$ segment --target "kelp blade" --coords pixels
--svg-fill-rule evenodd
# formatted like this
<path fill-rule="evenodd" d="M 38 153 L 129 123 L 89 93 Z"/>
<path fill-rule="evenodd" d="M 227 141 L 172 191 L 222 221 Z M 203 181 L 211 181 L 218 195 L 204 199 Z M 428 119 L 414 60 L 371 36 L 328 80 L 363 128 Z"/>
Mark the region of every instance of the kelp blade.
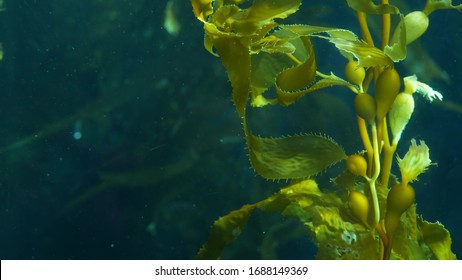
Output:
<path fill-rule="evenodd" d="M 421 229 L 424 242 L 429 246 L 436 259 L 443 260 L 456 260 L 456 255 L 452 252 L 451 248 L 452 240 L 449 231 L 440 223 L 432 223 L 425 221 L 423 221 L 420 217 L 419 222 Z"/>
<path fill-rule="evenodd" d="M 359 40 L 355 34 L 349 30 L 336 28 L 331 28 L 307 25 L 281 25 L 280 28 L 290 31 L 299 36 L 308 36 L 321 38 L 327 40 L 335 45 L 342 55 L 349 59 L 353 56 L 357 58 L 359 66 L 366 67 L 385 66 L 389 66 L 393 65 L 393 61 L 381 50 L 374 47 L 361 40 Z M 322 33 L 328 34 L 328 36 L 322 35 Z"/>
<path fill-rule="evenodd" d="M 328 167 L 346 158 L 346 155 L 342 147 L 330 139 L 319 135 L 299 135 L 287 137 L 275 138 L 265 138 L 253 135 L 250 132 L 248 136 L 249 154 L 250 160 L 255 171 L 264 178 L 271 179 L 298 179 L 310 177 L 324 170 Z"/>
<path fill-rule="evenodd" d="M 191 0 L 192 5 L 194 14 L 195 14 L 196 18 L 203 22 L 206 22 L 208 16 L 213 13 L 212 4 L 213 0 Z"/>
<path fill-rule="evenodd" d="M 254 0 L 252 6 L 245 10 L 240 14 L 235 17 L 236 21 L 232 25 L 235 31 L 240 34 L 252 35 L 264 26 L 272 24 L 275 18 L 283 19 L 296 12 L 301 4 L 301 0 L 274 0 L 270 1 L 264 0 Z"/>
<path fill-rule="evenodd" d="M 398 62 L 401 61 L 405 59 L 407 54 L 406 41 L 406 35 L 407 33 L 404 19 L 403 15 L 400 15 L 401 18 L 399 23 L 393 35 L 392 40 L 390 46 L 385 46 L 384 53 L 391 58 L 394 62 Z"/>
<path fill-rule="evenodd" d="M 311 180 L 304 180 L 281 189 L 278 193 L 254 204 L 247 205 L 224 216 L 219 218 L 213 225 L 210 236 L 197 255 L 198 259 L 218 259 L 225 247 L 239 236 L 249 217 L 256 208 L 267 213 L 279 213 L 286 217 L 290 217 L 303 223 L 313 237 L 319 248 L 318 257 L 329 259 L 355 258 L 360 259 L 373 259 L 378 257 L 375 251 L 375 241 L 367 230 L 360 225 L 344 220 L 338 209 L 343 203 L 339 198 L 331 193 L 320 191 L 315 181 Z M 347 232 L 354 232 L 358 235 L 355 243 L 347 243 L 343 236 Z M 324 248 L 321 244 L 331 244 Z M 338 255 L 340 250 L 342 254 Z"/>
<path fill-rule="evenodd" d="M 198 253 L 197 258 L 202 259 L 219 259 L 224 248 L 239 237 L 250 216 L 255 209 L 268 213 L 279 213 L 286 217 L 294 219 L 304 224 L 313 240 L 318 245 L 317 259 L 381 259 L 377 249 L 377 241 L 368 229 L 355 220 L 350 218 L 348 212 L 343 212 L 345 202 L 335 193 L 326 191 L 321 191 L 314 180 L 303 180 L 283 188 L 278 192 L 265 199 L 253 204 L 247 205 L 220 218 L 214 223 L 209 238 Z M 393 248 L 397 250 L 392 253 L 392 259 L 428 259 L 453 260 L 457 258 L 451 250 L 451 238 L 449 233 L 440 223 L 430 223 L 425 221 L 417 215 L 413 206 L 414 211 L 406 214 L 414 221 L 401 220 L 400 230 L 401 234 Z"/>
<path fill-rule="evenodd" d="M 225 246 L 235 240 L 240 234 L 247 221 L 254 209 L 256 205 L 245 205 L 237 210 L 231 212 L 215 221 L 212 227 L 211 232 L 209 238 L 206 242 L 201 248 L 196 257 L 198 259 L 218 259 L 220 256 Z"/>
<path fill-rule="evenodd" d="M 233 100 L 240 117 L 245 117 L 245 109 L 249 95 L 250 79 L 250 55 L 245 45 L 242 44 L 238 38 L 217 38 L 214 43 L 217 52 L 220 56 L 223 64 L 227 70 L 228 76 L 233 88 Z"/>
<path fill-rule="evenodd" d="M 305 36 L 306 37 L 299 37 L 302 41 L 308 55 L 307 59 L 299 65 L 292 68 L 287 69 L 277 75 L 276 84 L 278 88 L 284 91 L 295 91 L 300 90 L 310 85 L 314 80 L 316 76 L 316 64 L 312 46 L 309 38 Z"/>
<path fill-rule="evenodd" d="M 226 215 L 221 217 L 213 224 L 209 238 L 201 248 L 196 257 L 199 259 L 219 259 L 223 250 L 227 245 L 235 240 L 240 234 L 247 222 L 254 209 L 257 208 L 265 212 L 276 213 L 282 213 L 287 209 L 290 204 L 296 204 L 300 203 L 306 206 L 314 204 L 313 197 L 317 199 L 323 195 L 315 182 L 311 180 L 306 180 L 282 189 L 277 193 L 265 199 L 254 204 L 246 205 L 237 210 L 235 210 Z M 288 215 L 293 216 L 293 213 L 288 213 Z"/>

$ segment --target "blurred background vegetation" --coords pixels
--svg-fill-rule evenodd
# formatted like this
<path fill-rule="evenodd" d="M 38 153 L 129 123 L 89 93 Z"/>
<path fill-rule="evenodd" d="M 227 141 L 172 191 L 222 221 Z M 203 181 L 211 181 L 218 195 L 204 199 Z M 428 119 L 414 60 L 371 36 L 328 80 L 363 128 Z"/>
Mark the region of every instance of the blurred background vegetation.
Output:
<path fill-rule="evenodd" d="M 202 25 L 194 18 L 188 0 L 39 0 L 4 0 L 4 11 L 0 13 L 0 40 L 4 55 L 0 68 L 0 259 L 192 259 L 208 236 L 210 227 L 215 219 L 243 205 L 263 199 L 288 183 L 267 181 L 254 175 L 248 162 L 240 122 L 231 101 L 231 89 L 220 61 L 204 51 Z M 443 11 L 430 15 L 430 29 L 410 53 L 409 63 L 398 66 L 407 76 L 417 72 L 419 78 L 444 94 L 447 103 L 429 104 L 421 98 L 416 101 L 416 109 L 397 154 L 404 155 L 411 138 L 424 139 L 430 148 L 431 159 L 437 163 L 414 184 L 417 194 L 418 211 L 429 221 L 440 221 L 452 232 L 454 252 L 462 257 L 462 188 L 462 96 L 462 53 L 462 19 L 456 11 Z M 351 105 L 353 97 L 349 92 L 332 88 L 306 97 L 295 105 L 285 108 L 267 108 L 249 111 L 249 121 L 256 134 L 276 136 L 305 132 L 323 133 L 332 137 L 350 153 L 361 149 Z M 227 249 L 223 257 L 237 259 L 282 258 L 288 259 L 313 258 L 316 250 L 300 224 L 283 218 L 255 213 L 239 239 Z M 354 15 L 343 1 L 329 0 L 314 4 L 304 3 L 300 11 L 286 22 L 343 27 L 359 34 Z M 315 49 L 320 70 L 342 76 L 344 60 L 331 45 L 316 41 Z M 322 186 L 344 167 L 336 166 L 318 180 Z"/>

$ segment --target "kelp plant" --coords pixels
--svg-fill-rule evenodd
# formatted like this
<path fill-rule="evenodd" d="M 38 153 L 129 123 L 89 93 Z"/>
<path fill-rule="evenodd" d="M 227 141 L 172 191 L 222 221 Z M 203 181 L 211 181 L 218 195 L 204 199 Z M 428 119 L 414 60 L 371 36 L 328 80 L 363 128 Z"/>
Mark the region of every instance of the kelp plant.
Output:
<path fill-rule="evenodd" d="M 305 225 L 309 234 L 318 247 L 317 259 L 456 259 L 451 249 L 451 239 L 448 231 L 439 223 L 429 223 L 416 213 L 415 193 L 411 183 L 430 166 L 429 149 L 425 142 L 412 140 L 409 150 L 403 158 L 396 157 L 401 175 L 399 179 L 391 174 L 393 159 L 402 134 L 414 110 L 414 93 L 421 94 L 429 100 L 442 99 L 442 95 L 412 75 L 402 78 L 394 64 L 406 59 L 406 46 L 424 34 L 429 24 L 428 15 L 440 9 L 462 9 L 462 5 L 453 5 L 450 0 L 427 0 L 424 9 L 403 15 L 397 7 L 384 0 L 377 4 L 370 0 L 347 0 L 346 4 L 355 11 L 362 35 L 362 39 L 347 29 L 306 25 L 286 25 L 276 22 L 298 11 L 302 0 L 192 0 L 193 13 L 204 25 L 205 34 L 204 45 L 211 54 L 221 58 L 232 86 L 234 104 L 242 121 L 251 164 L 256 173 L 267 179 L 280 180 L 291 180 L 291 184 L 268 198 L 253 204 L 249 204 L 218 219 L 212 227 L 210 236 L 196 257 L 207 259 L 219 258 L 225 246 L 237 238 L 255 208 L 297 219 Z M 347 156 L 343 149 L 330 138 L 316 134 L 302 134 L 288 137 L 268 138 L 253 135 L 246 122 L 246 106 L 259 107 L 274 105 L 287 106 L 296 102 L 306 94 L 330 86 L 341 86 L 355 94 L 353 105 L 364 151 Z M 312 40 L 326 40 L 333 44 L 346 59 L 345 79 L 332 73 L 324 74 L 317 69 Z M 337 186 L 336 191 L 321 190 L 312 177 L 339 161 L 346 161 L 346 170 L 330 181 Z M 370 34 L 367 18 L 368 14 L 381 17 L 381 38 L 379 46 Z M 272 87 L 275 93 L 272 98 L 267 94 Z"/>

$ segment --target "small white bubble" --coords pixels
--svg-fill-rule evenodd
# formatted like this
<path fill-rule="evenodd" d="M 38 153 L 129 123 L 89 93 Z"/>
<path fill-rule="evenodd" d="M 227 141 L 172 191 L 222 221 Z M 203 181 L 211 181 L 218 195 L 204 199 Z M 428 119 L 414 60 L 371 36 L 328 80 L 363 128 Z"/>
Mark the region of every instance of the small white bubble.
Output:
<path fill-rule="evenodd" d="M 73 138 L 76 140 L 80 140 L 82 136 L 82 133 L 80 132 L 74 132 L 73 134 Z"/>

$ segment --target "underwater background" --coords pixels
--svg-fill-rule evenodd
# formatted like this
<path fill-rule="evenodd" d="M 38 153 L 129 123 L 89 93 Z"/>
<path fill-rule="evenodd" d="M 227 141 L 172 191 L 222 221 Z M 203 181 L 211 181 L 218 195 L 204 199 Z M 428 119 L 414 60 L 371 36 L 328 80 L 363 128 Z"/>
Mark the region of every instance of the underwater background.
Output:
<path fill-rule="evenodd" d="M 0 259 L 193 259 L 208 236 L 213 221 L 230 211 L 265 198 L 288 183 L 268 181 L 257 176 L 250 167 L 240 121 L 231 100 L 231 87 L 222 63 L 204 50 L 202 24 L 195 20 L 189 0 L 9 0 L 4 0 L 0 20 L 0 41 L 3 58 L 0 62 Z M 398 154 L 404 156 L 411 138 L 424 140 L 430 148 L 430 158 L 436 163 L 415 183 L 417 210 L 429 222 L 441 221 L 451 233 L 454 253 L 462 257 L 462 50 L 462 17 L 457 11 L 441 11 L 430 16 L 429 30 L 410 50 L 407 62 L 397 66 L 404 74 L 414 74 L 444 95 L 444 102 L 430 104 L 421 98 L 416 98 L 416 109 L 398 148 Z M 328 134 L 352 154 L 361 148 L 352 107 L 353 96 L 341 89 L 329 88 L 303 98 L 298 104 L 283 108 L 266 108 L 249 112 L 249 122 L 257 134 L 277 136 L 306 132 Z M 281 216 L 264 214 L 255 211 L 239 239 L 226 248 L 223 259 L 313 259 L 317 250 L 301 224 Z M 359 34 L 354 15 L 344 1 L 328 0 L 313 5 L 305 1 L 300 11 L 285 21 L 346 28 Z M 320 69 L 334 69 L 341 76 L 345 61 L 329 43 L 315 41 L 316 58 Z M 342 169 L 335 166 L 319 179 L 320 188 L 330 175 Z M 421 8 L 425 1 L 413 5 L 408 10 Z"/>

